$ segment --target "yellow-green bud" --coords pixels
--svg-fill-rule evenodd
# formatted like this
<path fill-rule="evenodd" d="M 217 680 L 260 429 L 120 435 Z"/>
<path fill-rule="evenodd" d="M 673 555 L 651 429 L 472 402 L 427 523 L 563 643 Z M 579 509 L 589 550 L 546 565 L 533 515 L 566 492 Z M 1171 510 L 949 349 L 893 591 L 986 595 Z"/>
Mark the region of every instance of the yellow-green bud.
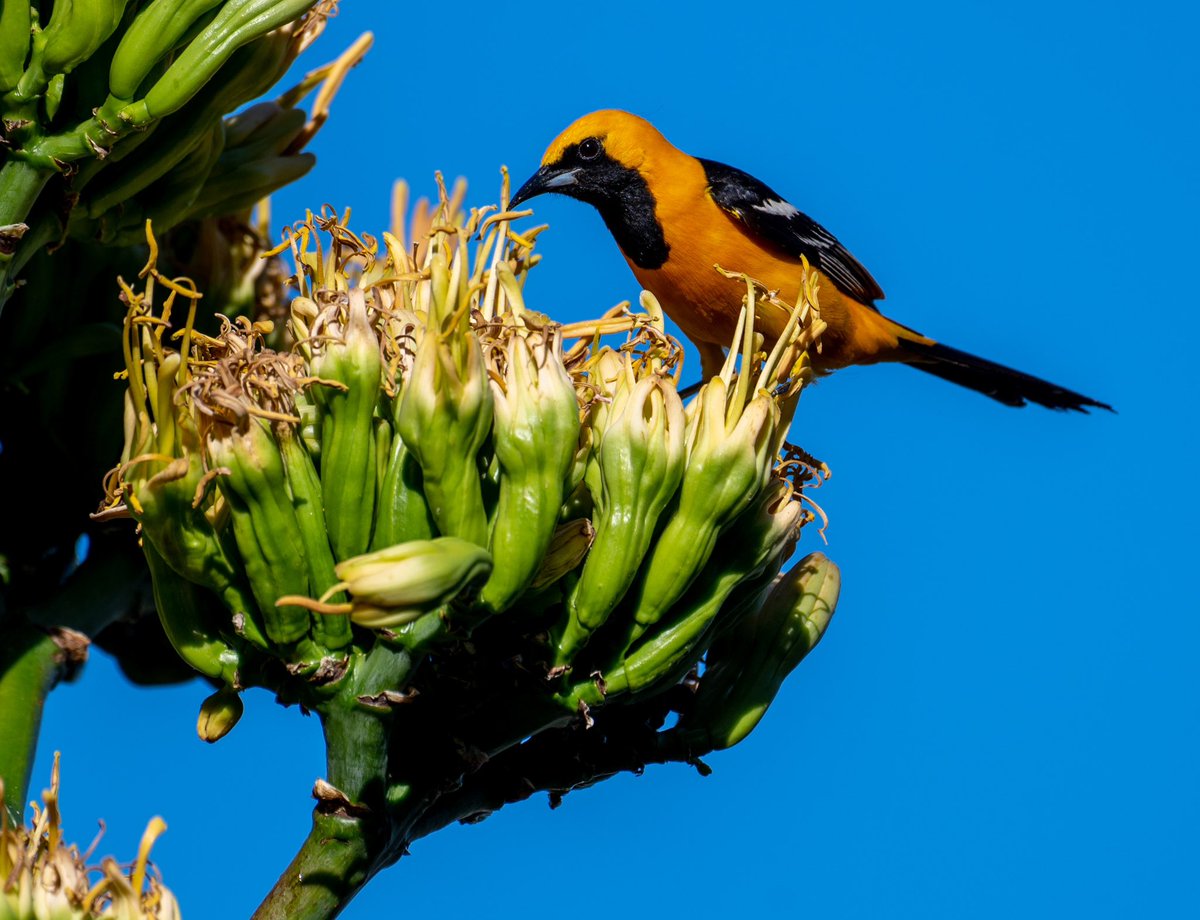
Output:
<path fill-rule="evenodd" d="M 492 559 L 489 553 L 477 545 L 455 537 L 441 537 L 433 540 L 415 540 L 343 561 L 337 565 L 337 574 L 352 599 L 351 619 L 358 624 L 374 628 L 398 626 L 416 619 L 423 614 L 449 603 L 456 595 L 492 572 Z"/>
<path fill-rule="evenodd" d="M 484 546 L 488 545 L 488 525 L 475 458 L 492 428 L 493 401 L 483 354 L 477 338 L 456 328 L 443 335 L 432 328 L 425 333 L 417 349 L 410 375 L 405 379 L 396 418 L 396 429 L 419 463 L 429 507 L 440 532 Z"/>
<path fill-rule="evenodd" d="M 820 641 L 833 615 L 840 588 L 840 575 L 837 566 L 821 553 L 813 553 L 801 560 L 785 575 L 780 577 L 760 609 L 745 616 L 709 650 L 707 666 L 691 708 L 675 730 L 689 737 L 693 746 L 723 749 L 739 743 L 757 726 L 788 675 Z"/>
<path fill-rule="evenodd" d="M 111 94 L 121 100 L 131 100 L 142 82 L 158 60 L 173 50 L 199 17 L 225 0 L 153 0 L 139 11 L 122 37 L 114 54 L 110 67 L 109 86 Z"/>
<path fill-rule="evenodd" d="M 240 694 L 232 687 L 224 686 L 203 701 L 200 709 L 197 724 L 197 732 L 201 740 L 213 744 L 228 734 L 241 718 L 244 708 Z"/>
<path fill-rule="evenodd" d="M 494 611 L 504 610 L 526 589 L 535 575 L 554 533 L 566 481 L 575 458 L 579 435 L 579 413 L 574 387 L 562 363 L 561 340 L 552 330 L 535 337 L 513 334 L 508 343 L 503 384 L 491 379 L 494 402 L 494 450 L 500 466 L 499 500 L 491 537 L 492 555 L 502 561 L 480 593 L 483 603 Z"/>
<path fill-rule="evenodd" d="M 681 401 L 675 388 L 662 378 L 652 374 L 638 382 L 627 393 L 619 390 L 599 445 L 598 462 L 602 482 L 595 513 L 596 536 L 580 578 L 568 602 L 568 620 L 558 648 L 556 664 L 566 664 L 604 622 L 629 588 L 649 547 L 659 516 L 678 487 L 685 460 L 685 425 Z"/>
<path fill-rule="evenodd" d="M 91 56 L 117 28 L 123 15 L 127 0 L 56 0 L 48 23 L 35 43 L 44 46 L 42 64 L 45 74 L 68 73 Z"/>
<path fill-rule="evenodd" d="M 242 0 L 242 2 L 227 2 L 212 21 L 201 30 L 147 93 L 144 100 L 133 107 L 133 117 L 139 121 L 147 115 L 151 118 L 159 118 L 180 108 L 207 83 L 237 49 L 300 16 L 312 6 L 315 0 Z"/>
<path fill-rule="evenodd" d="M 738 393 L 730 394 L 723 378 L 715 377 L 702 388 L 689 428 L 688 456 L 677 506 L 650 553 L 635 601 L 635 625 L 630 639 L 635 639 L 657 622 L 681 595 L 710 558 L 720 532 L 746 508 L 767 482 L 773 459 L 773 434 L 780 415 L 776 399 L 764 392 L 757 395 L 742 410 Z"/>
<path fill-rule="evenodd" d="M 379 341 L 368 314 L 363 292 L 357 289 L 347 293 L 345 307 L 338 307 L 338 319 L 320 329 L 321 348 L 314 346 L 313 373 L 319 378 L 341 384 L 341 388 L 322 386 L 312 391 L 322 405 L 321 463 L 320 476 L 329 539 L 336 556 L 343 559 L 362 553 L 369 547 L 374 514 L 375 498 L 376 458 L 373 417 L 379 397 L 382 368 Z"/>

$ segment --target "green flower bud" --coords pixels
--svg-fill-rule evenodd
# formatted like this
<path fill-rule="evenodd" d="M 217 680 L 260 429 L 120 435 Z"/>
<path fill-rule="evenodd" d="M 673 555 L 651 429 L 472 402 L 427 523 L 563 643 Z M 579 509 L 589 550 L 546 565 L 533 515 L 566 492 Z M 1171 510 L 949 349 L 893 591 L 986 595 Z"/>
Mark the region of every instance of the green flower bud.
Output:
<path fill-rule="evenodd" d="M 314 342 L 313 375 L 342 385 L 338 388 L 324 385 L 312 392 L 322 404 L 321 483 L 330 542 L 338 559 L 360 554 L 369 547 L 374 516 L 376 461 L 373 415 L 379 398 L 382 368 L 379 342 L 369 317 L 363 292 L 357 288 L 346 295 L 345 307 L 337 307 L 337 317 L 313 332 L 320 345 Z"/>
<path fill-rule="evenodd" d="M 483 502 L 477 456 L 491 429 L 493 404 L 484 357 L 477 338 L 456 328 L 442 335 L 433 327 L 425 332 L 416 350 L 410 374 L 404 380 L 395 428 L 420 465 L 426 498 L 439 531 L 484 546 L 488 545 L 488 522 Z"/>
<path fill-rule="evenodd" d="M 372 538 L 372 549 L 376 550 L 413 540 L 428 540 L 435 536 L 436 528 L 423 491 L 422 476 L 420 465 L 401 437 L 393 435 L 387 464 L 382 477 L 379 495 L 376 526 Z"/>
<path fill-rule="evenodd" d="M 351 619 L 358 624 L 372 628 L 392 627 L 413 621 L 425 613 L 443 606 L 472 584 L 488 575 L 492 570 L 492 558 L 488 552 L 475 544 L 455 537 L 441 537 L 433 540 L 415 540 L 343 561 L 337 565 L 337 574 L 342 581 L 339 587 L 346 589 L 352 597 Z"/>
<path fill-rule="evenodd" d="M 637 692 L 677 681 L 698 659 L 727 615 L 734 615 L 741 602 L 733 593 L 740 586 L 765 576 L 768 581 L 791 550 L 806 517 L 802 505 L 791 499 L 791 486 L 783 480 L 774 480 L 722 536 L 710 563 L 661 623 L 638 643 L 602 670 L 606 688 L 602 694 L 591 681 L 576 686 L 570 697 L 573 706 L 580 700 L 592 705 L 603 701 L 605 692 L 609 697 L 625 692 Z"/>
<path fill-rule="evenodd" d="M 35 44 L 43 48 L 42 67 L 46 74 L 68 73 L 91 56 L 115 30 L 120 23 L 127 0 L 56 0 L 48 23 Z M 7 0 L 6 6 L 11 5 L 12 0 Z"/>
<path fill-rule="evenodd" d="M 582 478 L 592 496 L 599 496 L 603 489 L 598 452 L 594 448 L 600 444 L 619 391 L 631 389 L 635 382 L 632 378 L 632 368 L 619 352 L 605 346 L 592 360 L 588 372 L 588 384 L 593 388 L 594 397 L 589 406 L 586 421 L 587 431 L 593 448 L 584 457 L 586 464 Z"/>
<path fill-rule="evenodd" d="M 250 417 L 241 431 L 235 429 L 209 438 L 207 447 L 212 466 L 225 472 L 217 481 L 230 510 L 230 521 L 238 552 L 265 625 L 266 634 L 271 642 L 283 644 L 295 642 L 307 634 L 309 625 L 308 612 L 297 606 L 278 607 L 275 602 L 284 595 L 305 595 L 309 593 L 308 563 L 279 448 L 264 422 Z"/>
<path fill-rule="evenodd" d="M 243 155 L 243 161 L 255 158 L 265 153 L 276 154 L 281 153 L 299 133 L 307 121 L 307 114 L 301 109 L 283 107 L 276 101 L 267 101 L 256 104 L 245 110 L 225 119 L 227 147 L 231 153 L 237 152 Z"/>
<path fill-rule="evenodd" d="M 184 219 L 196 220 L 239 212 L 250 207 L 263 198 L 306 175 L 316 164 L 316 156 L 310 152 L 284 156 L 270 156 L 233 166 L 226 171 L 225 164 L 218 160 L 208 180 L 202 187 Z"/>
<path fill-rule="evenodd" d="M 200 17 L 225 0 L 152 0 L 149 4 L 139 10 L 122 37 L 115 52 L 110 66 L 109 85 L 110 93 L 119 100 L 132 100 L 142 82 L 161 58 L 172 51 Z"/>
<path fill-rule="evenodd" d="M 241 718 L 244 708 L 240 694 L 232 687 L 226 685 L 204 700 L 201 706 L 197 723 L 197 732 L 201 740 L 213 744 L 229 733 Z"/>
<path fill-rule="evenodd" d="M 185 104 L 206 84 L 237 49 L 296 19 L 313 6 L 315 0 L 233 0 L 224 4 L 216 16 L 187 46 L 149 91 L 143 100 L 128 108 L 133 120 L 140 123 L 145 117 L 158 118 L 177 110 Z"/>
<path fill-rule="evenodd" d="M 124 232 L 135 234 L 140 230 L 144 233 L 145 220 L 150 220 L 154 227 L 167 228 L 175 226 L 187 215 L 210 176 L 216 175 L 215 169 L 225 145 L 225 128 L 222 120 L 214 118 L 210 128 L 170 172 L 137 198 L 137 202 L 126 202 L 118 223 Z"/>
<path fill-rule="evenodd" d="M 30 3 L 17 1 L 0 3 L 0 93 L 6 93 L 16 87 L 24 71 L 30 48 L 31 36 L 31 26 Z"/>
<path fill-rule="evenodd" d="M 154 209 L 160 182 L 165 181 L 192 150 L 198 146 L 231 109 L 253 98 L 272 84 L 290 60 L 287 36 L 272 35 L 237 50 L 219 74 L 192 97 L 184 110 L 171 117 L 149 123 L 157 126 L 151 139 L 129 152 L 130 141 L 122 142 L 115 162 L 108 165 L 85 187 L 83 202 L 91 218 L 101 219 L 108 212 L 116 212 L 109 220 L 119 220 L 117 228 L 104 223 L 104 238 L 114 238 L 140 214 Z M 126 130 L 128 126 L 125 120 L 113 114 L 114 130 Z M 201 195 L 201 184 L 196 182 L 189 205 Z M 226 177 L 219 169 L 213 172 L 213 182 L 224 182 Z M 133 218 L 126 216 L 132 205 L 140 204 Z M 157 222 L 154 227 L 160 231 L 168 228 Z"/>
<path fill-rule="evenodd" d="M 308 568 L 308 582 L 313 593 L 325 592 L 337 582 L 335 563 L 326 527 L 322 491 L 318 474 L 298 434 L 289 422 L 273 426 L 284 464 L 290 494 Z M 327 649 L 338 649 L 348 644 L 352 637 L 349 621 L 344 617 L 330 616 L 318 616 L 312 619 L 313 637 L 318 644 Z"/>
<path fill-rule="evenodd" d="M 155 603 L 163 629 L 171 645 L 185 662 L 206 677 L 228 681 L 234 679 L 240 657 L 221 637 L 221 633 L 232 634 L 232 622 L 215 614 L 204 589 L 182 577 L 163 560 L 151 541 L 143 540 L 143 549 L 151 574 Z"/>
<path fill-rule="evenodd" d="M 725 749 L 743 740 L 761 720 L 787 676 L 820 641 L 833 615 L 840 588 L 839 569 L 821 553 L 813 553 L 801 560 L 787 575 L 779 578 L 761 608 L 742 618 L 730 631 L 715 642 L 708 655 L 708 663 L 692 706 L 675 730 L 687 737 L 694 748 Z"/>
<path fill-rule="evenodd" d="M 189 453 L 168 463 L 161 460 L 148 460 L 132 465 L 127 475 L 132 493 L 129 501 L 134 517 L 141 523 L 146 537 L 171 568 L 186 578 L 221 594 L 238 586 L 240 576 L 235 565 L 227 556 L 212 521 L 202 508 L 193 507 L 193 501 L 204 475 L 202 458 L 199 453 Z"/>
<path fill-rule="evenodd" d="M 564 496 L 564 487 L 574 461 L 579 437 L 579 413 L 574 386 L 562 363 L 561 340 L 552 329 L 536 336 L 512 335 L 505 350 L 505 372 L 503 382 L 491 379 L 494 402 L 494 448 L 500 469 L 498 506 L 491 536 L 492 557 L 502 560 L 481 592 L 482 603 L 493 611 L 504 611 L 527 588 L 537 572 L 553 535 Z"/>
<path fill-rule="evenodd" d="M 567 664 L 595 630 L 601 626 L 631 585 L 653 537 L 658 518 L 678 487 L 685 462 L 685 427 L 682 404 L 674 387 L 657 375 L 644 378 L 627 391 L 619 390 L 599 446 L 598 459 L 602 489 L 596 497 L 596 535 L 579 580 L 568 601 L 568 621 L 558 645 L 556 664 Z"/>
<path fill-rule="evenodd" d="M 635 601 L 635 620 L 630 639 L 634 640 L 656 623 L 683 593 L 710 558 L 720 532 L 749 505 L 768 480 L 774 455 L 772 450 L 775 427 L 780 415 L 777 401 L 765 392 L 755 396 L 743 410 L 721 377 L 713 378 L 701 389 L 689 427 L 688 457 L 677 506 L 650 552 Z"/>

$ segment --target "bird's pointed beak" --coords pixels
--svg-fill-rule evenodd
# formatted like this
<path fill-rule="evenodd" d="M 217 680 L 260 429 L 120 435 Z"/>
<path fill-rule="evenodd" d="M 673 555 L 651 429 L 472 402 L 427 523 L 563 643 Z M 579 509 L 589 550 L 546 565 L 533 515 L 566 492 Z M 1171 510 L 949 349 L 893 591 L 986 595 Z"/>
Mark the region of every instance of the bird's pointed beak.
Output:
<path fill-rule="evenodd" d="M 520 187 L 509 203 L 509 209 L 513 210 L 522 203 L 536 196 L 549 192 L 565 192 L 569 187 L 578 184 L 578 168 L 565 168 L 554 166 L 543 166 Z"/>

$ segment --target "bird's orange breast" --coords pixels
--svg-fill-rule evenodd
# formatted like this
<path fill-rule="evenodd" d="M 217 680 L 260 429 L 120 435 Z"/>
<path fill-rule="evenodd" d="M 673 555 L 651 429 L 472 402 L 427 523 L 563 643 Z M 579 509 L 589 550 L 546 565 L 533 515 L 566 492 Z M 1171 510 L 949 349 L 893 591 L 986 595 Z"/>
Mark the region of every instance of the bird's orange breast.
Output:
<path fill-rule="evenodd" d="M 750 275 L 787 302 L 795 303 L 800 290 L 802 273 L 801 262 L 764 245 L 710 198 L 700 162 L 688 157 L 698 174 L 668 183 L 651 183 L 651 189 L 703 189 L 692 196 L 657 196 L 655 211 L 669 249 L 667 261 L 658 269 L 643 269 L 627 259 L 639 283 L 657 297 L 666 312 L 691 340 L 729 347 L 746 290 L 744 282 L 726 277 L 714 267 Z M 820 282 L 818 294 L 821 317 L 828 325 L 816 363 L 826 369 L 887 359 L 895 352 L 904 329 L 869 307 L 842 293 L 830 279 L 818 271 Z M 755 327 L 771 342 L 781 334 L 789 315 L 780 308 L 760 303 L 756 315 Z"/>

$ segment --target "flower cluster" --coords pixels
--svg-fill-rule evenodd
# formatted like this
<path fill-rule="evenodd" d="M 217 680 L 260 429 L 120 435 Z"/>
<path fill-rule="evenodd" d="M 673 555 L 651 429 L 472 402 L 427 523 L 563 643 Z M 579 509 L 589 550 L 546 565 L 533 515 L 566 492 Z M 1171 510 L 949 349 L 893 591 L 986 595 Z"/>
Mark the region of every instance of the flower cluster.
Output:
<path fill-rule="evenodd" d="M 221 688 L 205 705 L 200 734 L 219 738 L 241 713 L 236 691 L 255 681 L 280 688 L 273 661 L 308 686 L 282 694 L 303 700 L 333 691 L 363 652 L 380 642 L 423 654 L 497 631 L 525 643 L 522 667 L 541 674 L 542 701 L 569 714 L 679 684 L 720 636 L 741 635 L 770 611 L 800 609 L 814 571 L 830 611 L 831 562 L 812 556 L 777 586 L 776 577 L 813 513 L 802 498 L 821 470 L 785 440 L 808 370 L 807 353 L 820 331 L 815 273 L 809 276 L 786 333 L 768 355 L 754 331 L 755 304 L 773 296 L 748 278 L 741 321 L 724 369 L 686 403 L 679 390 L 683 351 L 664 330 L 661 309 L 646 293 L 637 312 L 622 304 L 595 321 L 561 325 L 526 306 L 523 290 L 537 232 L 513 229 L 521 213 L 493 207 L 465 211 L 443 188 L 440 203 L 407 233 L 401 222 L 381 239 L 355 234 L 335 212 L 312 215 L 291 229 L 274 255 L 290 253 L 296 265 L 287 331 L 240 317 L 209 338 L 194 331 L 200 295 L 189 282 L 160 275 L 151 256 L 140 291 L 126 284 L 126 446 L 109 479 L 105 514 L 137 519 L 166 633 L 182 656 Z M 780 662 L 753 679 L 778 685 L 828 621 L 809 617 L 813 630 L 780 646 Z M 763 697 L 759 691 L 719 695 L 741 715 Z"/>

